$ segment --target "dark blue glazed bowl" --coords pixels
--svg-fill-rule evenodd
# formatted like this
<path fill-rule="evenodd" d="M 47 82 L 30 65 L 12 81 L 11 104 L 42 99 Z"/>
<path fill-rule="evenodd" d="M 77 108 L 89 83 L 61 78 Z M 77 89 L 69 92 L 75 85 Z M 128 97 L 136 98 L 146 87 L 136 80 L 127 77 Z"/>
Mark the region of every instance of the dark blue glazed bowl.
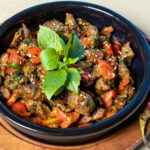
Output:
<path fill-rule="evenodd" d="M 33 124 L 19 117 L 14 114 L 0 101 L 0 113 L 3 118 L 12 126 L 17 130 L 32 138 L 46 142 L 56 144 L 61 144 L 65 145 L 72 144 L 77 144 L 90 141 L 98 137 L 103 135 L 113 129 L 126 120 L 136 111 L 143 102 L 148 92 L 150 83 L 150 50 L 148 45 L 145 39 L 142 34 L 133 24 L 123 17 L 116 13 L 104 7 L 88 3 L 67 1 L 60 2 L 56 2 L 43 4 L 32 7 L 23 11 L 12 17 L 3 23 L 0 28 L 0 52 L 3 53 L 8 46 L 11 40 L 13 35 L 17 29 L 21 26 L 21 23 L 25 23 L 32 31 L 38 29 L 38 25 L 43 23 L 48 20 L 55 18 L 59 20 L 64 21 L 65 13 L 68 12 L 73 13 L 76 17 L 80 17 L 90 22 L 100 28 L 111 25 L 115 28 L 115 32 L 113 36 L 118 38 L 122 43 L 129 41 L 131 41 L 133 49 L 136 55 L 136 56 L 131 66 L 132 74 L 135 81 L 136 93 L 135 95 L 128 105 L 126 106 L 119 112 L 110 118 L 94 124 L 90 126 L 82 128 L 54 129 L 41 126 Z"/>

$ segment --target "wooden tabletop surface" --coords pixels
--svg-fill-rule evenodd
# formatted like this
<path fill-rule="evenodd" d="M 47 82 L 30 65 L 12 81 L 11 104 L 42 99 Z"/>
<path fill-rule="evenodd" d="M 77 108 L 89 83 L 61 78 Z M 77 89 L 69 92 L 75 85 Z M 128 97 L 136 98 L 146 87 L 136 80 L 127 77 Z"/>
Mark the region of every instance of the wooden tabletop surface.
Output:
<path fill-rule="evenodd" d="M 150 13 L 150 0 L 91 0 L 82 0 L 82 1 L 95 3 L 109 8 L 115 11 L 124 16 L 132 22 L 150 36 L 150 19 L 148 18 Z M 24 9 L 34 5 L 46 2 L 51 2 L 51 0 L 23 0 L 25 1 L 19 0 L 0 0 L 0 23 L 1 23 L 11 16 Z M 1 126 L 0 127 L 0 150 L 48 150 L 48 149 L 41 147 L 35 146 L 26 142 L 24 142 L 18 138 L 9 133 L 8 131 Z M 140 147 L 140 149 L 145 150 L 148 148 L 142 147 Z M 96 149 L 91 147 L 89 150 L 96 150 Z"/>

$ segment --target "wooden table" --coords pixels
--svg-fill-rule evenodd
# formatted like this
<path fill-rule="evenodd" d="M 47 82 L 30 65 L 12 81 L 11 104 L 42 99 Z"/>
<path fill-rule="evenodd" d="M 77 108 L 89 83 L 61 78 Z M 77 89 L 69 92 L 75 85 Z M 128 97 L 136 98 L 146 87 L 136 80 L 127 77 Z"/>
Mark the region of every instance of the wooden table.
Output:
<path fill-rule="evenodd" d="M 150 0 L 91 0 L 83 0 L 83 1 L 96 3 L 97 4 L 105 6 L 121 14 L 133 22 L 146 33 L 150 36 L 150 21 L 149 17 L 147 20 L 147 15 L 150 14 L 150 10 L 149 8 L 150 4 Z M 133 139 L 141 136 L 139 129 L 139 127 L 137 121 L 135 121 L 130 127 L 130 125 L 126 128 L 121 129 L 117 134 L 114 134 L 107 138 L 103 139 L 102 138 L 100 143 L 98 142 L 95 143 L 90 145 L 90 143 L 87 148 L 82 148 L 82 150 L 97 150 L 101 148 L 101 150 L 123 150 L 127 148 L 127 145 L 133 146 L 132 149 L 139 141 L 140 143 L 139 139 L 133 143 Z M 33 149 L 36 150 L 46 150 L 50 149 L 45 147 L 47 146 L 42 144 L 39 146 L 37 146 L 24 141 L 19 138 L 15 136 L 6 129 L 3 128 L 5 127 L 0 126 L 0 150 L 29 150 Z M 17 0 L 0 0 L 0 23 L 1 23 L 8 18 L 13 15 L 22 10 L 26 8 L 43 2 L 47 2 L 51 0 L 43 1 L 45 0 L 23 0 L 25 1 Z M 125 135 L 125 140 L 120 141 L 120 140 L 122 136 L 117 136 L 121 133 Z M 2 121 L 4 120 L 1 120 L 6 127 L 10 127 Z M 146 148 L 142 147 L 139 148 L 144 150 L 146 150 Z M 128 138 L 129 136 L 132 137 L 133 135 L 133 138 L 132 138 Z M 80 147 L 76 147 L 77 150 Z M 11 128 L 9 130 L 13 131 Z M 18 134 L 14 131 L 14 133 Z M 51 148 L 53 147 L 54 148 L 52 145 Z M 118 141 L 117 143 L 115 142 Z M 116 145 L 118 144 L 119 146 Z M 130 131 L 130 135 L 129 134 Z"/>
<path fill-rule="evenodd" d="M 46 150 L 94 150 L 131 150 L 133 149 L 142 142 L 141 134 L 137 115 L 136 116 L 132 116 L 132 118 L 110 133 L 92 142 L 84 144 L 85 145 L 67 146 L 62 146 L 46 144 L 35 141 L 32 139 L 27 138 L 29 137 L 24 136 L 18 132 L 9 125 L 1 118 L 0 117 L 0 122 L 2 126 L 0 126 L 0 140 L 0 145 L 1 149 L 0 150 Z M 148 131 L 150 134 L 150 126 L 149 124 Z"/>

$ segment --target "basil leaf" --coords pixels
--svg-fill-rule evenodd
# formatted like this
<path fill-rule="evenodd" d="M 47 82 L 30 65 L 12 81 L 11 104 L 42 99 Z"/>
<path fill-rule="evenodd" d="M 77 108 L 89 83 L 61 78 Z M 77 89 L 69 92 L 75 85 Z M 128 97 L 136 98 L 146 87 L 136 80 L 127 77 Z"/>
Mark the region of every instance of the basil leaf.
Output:
<path fill-rule="evenodd" d="M 44 81 L 42 85 L 42 89 L 46 95 L 49 101 L 51 98 L 58 90 L 59 89 L 65 84 L 67 78 L 67 74 L 65 70 L 63 69 L 55 71 L 49 71 L 45 77 L 44 76 Z"/>
<path fill-rule="evenodd" d="M 75 64 L 79 59 L 79 57 L 75 58 L 69 58 L 67 59 L 67 63 L 68 65 Z"/>
<path fill-rule="evenodd" d="M 58 68 L 59 56 L 56 52 L 56 50 L 52 48 L 47 48 L 43 50 L 42 50 L 40 54 L 40 56 L 42 64 L 46 70 L 52 70 Z"/>
<path fill-rule="evenodd" d="M 68 53 L 72 44 L 70 43 L 72 43 L 73 35 L 71 35 L 73 34 L 69 35 L 68 43 L 66 45 L 64 49 L 64 61 L 68 60 L 67 59 Z"/>
<path fill-rule="evenodd" d="M 67 67 L 67 63 L 65 62 L 61 62 L 60 60 L 59 65 L 59 69 L 66 68 Z"/>
<path fill-rule="evenodd" d="M 56 50 L 60 55 L 63 54 L 63 50 L 62 41 L 57 33 L 52 30 L 49 28 L 42 26 L 41 25 L 39 30 L 38 37 L 38 45 L 43 49 L 47 48 L 48 47 L 56 49 Z"/>
<path fill-rule="evenodd" d="M 80 68 L 76 68 L 78 71 L 80 75 L 84 73 L 84 72 L 85 71 Z"/>
<path fill-rule="evenodd" d="M 68 58 L 74 58 L 78 57 L 81 58 L 84 53 L 84 50 L 80 42 L 79 38 L 75 35 L 73 37 L 73 41 L 70 49 L 68 53 Z"/>
<path fill-rule="evenodd" d="M 67 89 L 68 89 L 75 93 L 78 93 L 78 87 L 80 84 L 80 79 L 81 81 L 80 75 L 77 69 L 73 68 L 68 68 L 67 71 L 67 76 L 68 74 L 67 79 L 67 87 L 66 85 Z"/>
<path fill-rule="evenodd" d="M 63 39 L 61 38 L 60 37 L 60 42 L 62 46 L 63 50 L 64 50 L 66 45 Z"/>

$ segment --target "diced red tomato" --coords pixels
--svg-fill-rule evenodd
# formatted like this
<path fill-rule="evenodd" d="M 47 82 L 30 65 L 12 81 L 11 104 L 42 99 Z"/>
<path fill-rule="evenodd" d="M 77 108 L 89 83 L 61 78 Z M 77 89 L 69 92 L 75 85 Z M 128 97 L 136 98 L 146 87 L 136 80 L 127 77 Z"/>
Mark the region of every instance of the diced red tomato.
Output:
<path fill-rule="evenodd" d="M 109 55 L 113 55 L 113 52 L 111 44 L 107 41 L 105 41 L 103 45 L 104 45 L 104 49 L 107 54 Z"/>
<path fill-rule="evenodd" d="M 16 49 L 9 49 L 7 50 L 10 54 L 10 55 L 8 59 L 8 63 L 17 63 L 21 65 L 21 66 L 24 65 L 24 64 L 26 60 L 18 54 Z"/>
<path fill-rule="evenodd" d="M 66 113 L 62 111 L 57 107 L 54 107 L 51 113 L 51 115 L 56 117 L 60 122 L 60 127 L 63 128 L 67 128 L 72 124 L 74 123 L 79 119 L 80 115 L 79 113 L 75 112 L 70 113 Z"/>
<path fill-rule="evenodd" d="M 72 113 L 68 113 L 68 116 L 71 120 L 73 124 L 75 122 L 79 119 L 80 115 L 80 114 L 76 112 L 70 112 Z"/>
<path fill-rule="evenodd" d="M 103 76 L 105 80 L 110 80 L 115 78 L 116 77 L 115 73 L 115 69 L 114 68 L 108 61 L 104 60 L 99 60 L 99 62 L 97 66 L 97 72 L 98 74 Z"/>
<path fill-rule="evenodd" d="M 15 54 L 17 54 L 17 49 L 9 49 L 11 48 L 7 49 L 7 52 L 14 55 Z"/>
<path fill-rule="evenodd" d="M 10 54 L 10 56 L 8 60 L 8 63 L 19 63 L 20 62 L 20 58 L 18 54 Z"/>
<path fill-rule="evenodd" d="M 113 99 L 116 95 L 116 91 L 114 90 L 109 90 L 109 91 L 103 94 L 103 99 L 102 99 L 104 103 L 104 105 L 107 107 L 105 108 L 110 108 L 111 107 L 113 103 Z"/>
<path fill-rule="evenodd" d="M 39 125 L 43 125 L 43 119 L 38 117 L 36 117 L 35 122 L 35 123 Z"/>
<path fill-rule="evenodd" d="M 37 64 L 41 62 L 40 58 L 41 57 L 37 56 L 30 59 L 30 60 L 33 64 Z"/>
<path fill-rule="evenodd" d="M 8 70 L 7 68 L 7 73 L 10 74 L 14 73 L 19 69 L 13 68 L 9 68 Z"/>
<path fill-rule="evenodd" d="M 20 60 L 18 56 L 20 55 L 17 54 L 17 50 L 15 49 L 7 49 L 7 52 L 10 53 L 9 60 L 8 58 L 8 63 L 19 63 L 19 59 Z"/>
<path fill-rule="evenodd" d="M 16 103 L 13 103 L 12 107 L 12 111 L 16 114 L 21 116 L 25 113 L 27 112 L 27 108 L 26 107 L 23 103 L 19 102 L 14 102 Z"/>
<path fill-rule="evenodd" d="M 68 113 L 66 117 L 63 121 L 62 123 L 61 121 L 60 127 L 62 128 L 66 128 L 70 126 L 70 125 L 74 123 L 79 119 L 80 115 L 80 114 L 76 112 L 71 112 L 73 113 Z"/>
<path fill-rule="evenodd" d="M 35 64 L 37 64 L 41 62 L 39 55 L 42 49 L 38 47 L 34 47 L 34 48 L 29 49 L 27 53 L 27 56 L 31 58 L 30 61 Z"/>
<path fill-rule="evenodd" d="M 39 56 L 40 53 L 42 49 L 38 47 L 33 47 L 35 48 L 28 49 L 27 56 L 30 57 Z"/>

